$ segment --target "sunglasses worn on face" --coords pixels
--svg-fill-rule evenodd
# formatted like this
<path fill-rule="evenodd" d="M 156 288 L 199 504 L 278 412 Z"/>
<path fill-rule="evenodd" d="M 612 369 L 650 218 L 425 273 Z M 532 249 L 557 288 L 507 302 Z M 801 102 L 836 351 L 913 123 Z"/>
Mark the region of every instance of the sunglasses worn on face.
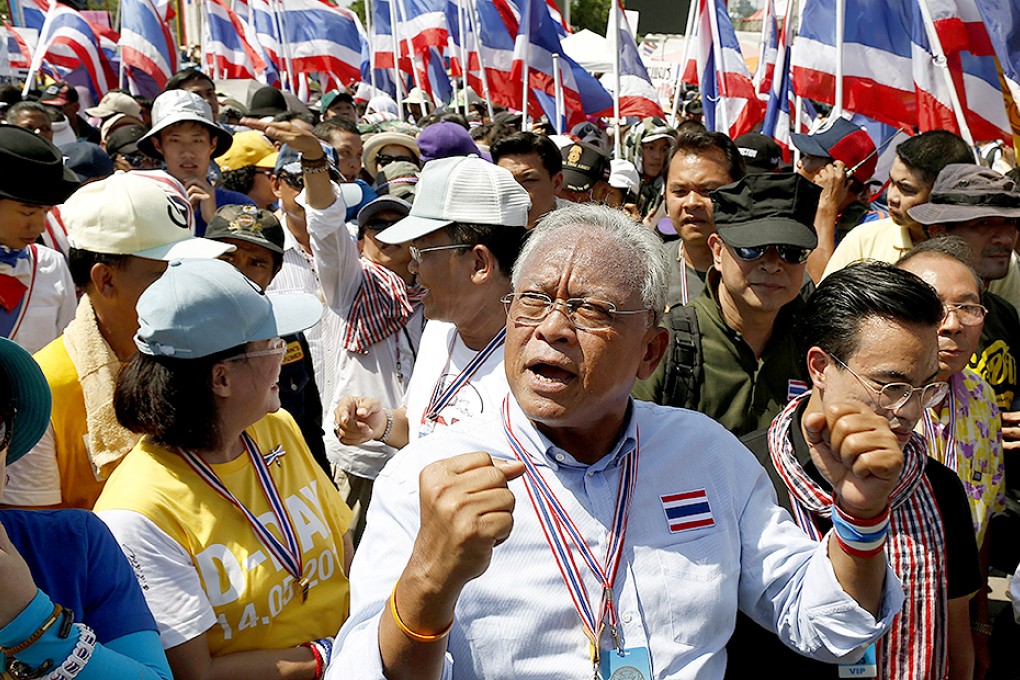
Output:
<path fill-rule="evenodd" d="M 770 245 L 751 247 L 731 247 L 738 258 L 744 261 L 754 261 L 763 257 L 769 248 L 774 248 L 781 259 L 788 264 L 799 264 L 805 262 L 811 252 L 811 249 L 788 245 L 774 244 Z"/>
<path fill-rule="evenodd" d="M 384 154 L 378 154 L 376 157 L 376 164 L 379 169 L 390 163 L 404 161 L 402 162 L 409 162 L 413 164 L 417 164 L 417 160 L 412 156 L 392 156 Z"/>

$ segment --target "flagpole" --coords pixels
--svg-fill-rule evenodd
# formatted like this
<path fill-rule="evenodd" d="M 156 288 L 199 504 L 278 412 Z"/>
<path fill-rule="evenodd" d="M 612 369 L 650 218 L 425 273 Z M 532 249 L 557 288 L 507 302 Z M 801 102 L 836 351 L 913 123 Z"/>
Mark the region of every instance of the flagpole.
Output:
<path fill-rule="evenodd" d="M 282 54 L 285 66 L 286 76 L 283 81 L 286 90 L 294 92 L 295 75 L 293 72 L 293 65 L 289 50 L 289 46 L 283 25 L 283 21 L 278 4 L 282 7 L 282 3 L 278 3 L 274 0 L 269 0 L 269 4 L 277 33 L 280 39 L 279 44 Z"/>
<path fill-rule="evenodd" d="M 622 158 L 621 130 L 620 121 L 620 91 L 621 85 L 620 66 L 621 46 L 620 41 L 621 19 L 620 14 L 622 9 L 620 0 L 613 0 L 613 6 L 610 16 L 609 25 L 612 30 L 612 48 L 614 56 L 613 62 L 614 74 L 614 91 L 613 95 L 614 115 L 614 158 Z"/>
<path fill-rule="evenodd" d="M 410 40 L 401 40 L 407 44 L 409 53 L 409 59 L 411 63 L 412 76 L 416 86 L 421 91 L 423 95 L 426 94 L 425 89 L 422 85 L 420 72 L 415 63 L 416 56 L 413 45 Z M 396 0 L 401 22 L 407 23 L 407 12 L 402 0 Z M 422 103 L 422 109 L 423 115 L 428 115 L 429 112 L 427 104 Z M 427 68 L 422 54 L 422 70 Z M 396 32 L 396 26 L 394 26 L 394 32 Z M 400 114 L 404 115 L 402 109 Z"/>
<path fill-rule="evenodd" d="M 477 7 L 474 3 L 474 0 L 466 0 L 471 3 L 469 6 L 470 12 L 469 19 L 472 26 L 472 33 L 475 43 L 475 47 L 479 59 L 480 73 L 490 121 L 494 115 L 494 113 L 483 56 L 481 43 L 479 35 L 480 29 L 480 19 L 477 13 Z"/>
<path fill-rule="evenodd" d="M 48 33 L 52 31 L 51 27 L 52 19 L 58 7 L 58 2 L 51 2 L 47 11 L 43 26 L 39 33 L 37 44 L 22 93 L 22 98 L 27 98 L 33 82 L 42 64 L 45 54 L 48 50 L 48 46 L 45 41 L 49 37 Z"/>
<path fill-rule="evenodd" d="M 560 71 L 559 58 L 559 54 L 553 52 L 552 57 L 554 80 L 555 103 L 556 119 L 553 124 L 557 134 L 563 134 L 564 127 L 562 118 L 563 116 L 564 101 L 562 87 L 562 76 Z"/>
<path fill-rule="evenodd" d="M 390 17 L 391 35 L 393 62 L 393 74 L 397 106 L 400 120 L 404 120 L 403 110 L 402 81 L 399 68 L 399 53 L 398 24 L 395 4 L 396 0 L 387 0 Z"/>
<path fill-rule="evenodd" d="M 675 128 L 678 122 L 678 117 L 682 78 L 690 53 L 691 37 L 691 33 L 697 19 L 697 14 L 700 8 L 700 0 L 690 0 L 687 22 L 684 36 L 685 40 L 682 60 L 677 70 L 674 86 L 674 97 L 671 118 L 671 125 Z"/>
<path fill-rule="evenodd" d="M 373 96 L 376 89 L 375 58 L 375 47 L 374 43 L 375 35 L 373 30 L 374 22 L 374 0 L 366 0 L 366 37 L 369 53 L 369 71 L 370 83 L 373 89 Z"/>
<path fill-rule="evenodd" d="M 118 40 L 119 60 L 119 64 L 118 87 L 124 88 L 126 68 L 122 48 Z M 117 26 L 118 34 L 123 33 L 123 19 L 122 6 L 120 2 L 118 2 L 117 10 L 115 20 L 115 25 Z"/>
<path fill-rule="evenodd" d="M 755 73 L 752 76 L 752 82 L 755 92 L 760 94 L 759 88 L 761 83 L 764 78 L 764 68 L 765 56 L 767 45 L 767 37 L 770 13 L 769 9 L 774 0 L 765 0 L 760 39 L 758 61 L 756 65 Z"/>
<path fill-rule="evenodd" d="M 845 0 L 836 0 L 835 11 L 835 42 L 836 56 L 834 105 L 829 118 L 841 116 L 843 111 L 844 97 L 844 62 L 845 18 Z"/>
<path fill-rule="evenodd" d="M 803 116 L 803 97 L 799 94 L 795 96 L 795 118 L 793 126 L 793 131 L 799 134 L 801 131 L 801 124 Z M 799 149 L 794 145 L 791 144 L 793 153 L 793 164 L 794 168 L 798 168 L 801 154 Z"/>
<path fill-rule="evenodd" d="M 974 140 L 964 114 L 963 108 L 950 71 L 947 62 L 941 41 L 935 28 L 933 20 L 926 0 L 918 0 L 927 36 L 931 45 L 934 62 L 940 70 L 948 90 L 955 117 L 960 130 L 960 134 L 970 146 L 974 147 Z"/>
<path fill-rule="evenodd" d="M 522 91 L 522 129 L 526 130 L 530 129 L 530 121 L 528 115 L 530 66 L 529 61 L 529 55 L 531 20 L 532 2 L 535 0 L 524 0 L 527 4 L 526 12 L 522 12 L 521 21 L 525 23 L 525 31 L 523 47 L 523 68 Z"/>
<path fill-rule="evenodd" d="M 468 77 L 467 77 L 470 67 L 468 61 L 468 53 L 466 47 L 465 24 L 465 12 L 463 4 L 464 0 L 457 0 L 458 14 L 459 47 L 461 67 L 461 79 L 462 91 L 464 92 L 463 111 L 466 118 L 469 112 Z"/>

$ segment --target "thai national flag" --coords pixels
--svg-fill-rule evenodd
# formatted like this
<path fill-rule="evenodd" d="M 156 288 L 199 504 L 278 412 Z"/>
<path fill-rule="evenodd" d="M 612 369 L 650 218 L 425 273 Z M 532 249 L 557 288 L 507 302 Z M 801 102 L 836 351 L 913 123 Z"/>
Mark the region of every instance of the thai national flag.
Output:
<path fill-rule="evenodd" d="M 394 38 L 391 19 L 391 0 L 374 0 L 373 5 L 373 18 L 371 28 L 371 34 L 367 36 L 362 63 L 362 81 L 373 83 L 376 88 L 385 92 L 395 98 L 397 88 L 393 70 L 396 64 L 394 54 Z M 400 76 L 405 81 L 401 86 L 401 92 L 407 92 L 409 88 L 406 83 L 406 77 Z M 410 62 L 403 65 L 410 74 Z M 371 66 L 368 62 L 369 51 L 371 55 Z M 374 70 L 374 74 L 369 71 L 369 65 Z"/>
<path fill-rule="evenodd" d="M 847 0 L 844 43 L 844 108 L 897 127 L 906 124 L 924 130 L 947 129 L 960 132 L 948 86 L 935 61 L 918 0 Z M 931 14 L 950 69 L 967 124 L 975 140 L 1009 139 L 1008 122 L 988 35 L 974 0 L 924 0 Z M 806 3 L 793 51 L 794 83 L 798 94 L 828 103 L 834 102 L 836 53 L 834 8 L 824 3 Z"/>
<path fill-rule="evenodd" d="M 690 530 L 713 526 L 715 523 L 705 488 L 689 491 L 660 496 L 670 533 L 678 533 Z"/>
<path fill-rule="evenodd" d="M 1017 29 L 1020 24 L 1020 6 L 1015 2 L 1007 3 L 990 0 L 976 0 L 976 5 L 983 20 L 986 31 L 1002 71 L 1013 105 L 1013 129 L 1015 138 L 1020 140 L 1020 33 Z"/>
<path fill-rule="evenodd" d="M 101 34 L 110 33 L 109 29 L 101 29 L 84 18 L 80 13 L 56 1 L 47 13 L 33 60 L 33 68 L 37 70 L 45 63 L 68 70 L 83 67 L 88 76 L 90 86 L 97 101 L 117 84 L 116 74 L 101 44 Z"/>
<path fill-rule="evenodd" d="M 275 44 L 262 42 L 264 47 L 279 57 L 281 47 L 286 50 L 285 61 L 293 66 L 293 75 L 323 72 L 346 85 L 360 80 L 362 43 L 364 31 L 356 15 L 349 10 L 327 4 L 318 0 L 287 0 L 275 7 L 281 31 L 280 37 Z M 254 4 L 257 28 L 259 10 Z M 264 29 L 258 28 L 260 40 Z"/>
<path fill-rule="evenodd" d="M 477 93 L 484 92 L 484 87 L 480 75 L 481 63 L 477 47 L 477 37 L 471 14 L 472 10 L 469 0 L 447 0 L 447 22 L 449 30 L 448 51 L 451 75 L 462 78 Z"/>
<path fill-rule="evenodd" d="M 519 25 L 519 15 L 515 6 L 507 0 L 495 0 L 491 2 L 479 2 L 475 4 L 478 22 L 477 31 L 480 44 L 480 64 L 485 70 L 489 88 L 489 96 L 493 102 L 505 107 L 521 107 L 521 80 L 513 80 L 511 70 L 507 65 L 512 65 L 516 37 Z"/>
<path fill-rule="evenodd" d="M 16 28 L 6 22 L 3 24 L 6 31 L 6 48 L 9 68 L 13 69 L 28 69 L 31 64 L 31 50 Z"/>
<path fill-rule="evenodd" d="M 178 68 L 177 48 L 169 26 L 169 4 L 159 3 L 155 0 L 121 0 L 120 6 L 121 20 L 121 34 L 120 38 L 121 56 L 126 68 L 139 70 L 147 75 L 161 91 L 164 88 L 168 79 Z"/>
<path fill-rule="evenodd" d="M 782 149 L 784 161 L 790 162 L 792 145 L 791 134 L 791 112 L 794 108 L 794 98 L 791 80 L 790 65 L 792 29 L 792 10 L 794 2 L 789 0 L 782 30 L 778 33 L 774 68 L 768 93 L 767 108 L 761 134 L 773 137 Z M 769 0 L 770 6 L 773 0 Z"/>
<path fill-rule="evenodd" d="M 31 28 L 41 31 L 45 20 L 46 14 L 49 8 L 49 0 L 15 0 L 16 4 L 20 6 L 24 27 Z M 12 16 L 16 21 L 18 16 L 17 12 L 13 12 Z"/>
<path fill-rule="evenodd" d="M 614 16 L 616 34 L 618 35 L 620 54 L 620 117 L 634 116 L 642 118 L 653 116 L 665 117 L 656 92 L 645 67 L 639 56 L 634 36 L 629 27 L 622 2 L 615 0 L 609 24 L 610 31 L 614 30 Z M 605 74 L 600 81 L 611 91 L 614 82 L 613 74 Z"/>
<path fill-rule="evenodd" d="M 694 30 L 692 57 L 686 66 L 683 80 L 700 86 L 706 126 L 710 129 L 722 132 L 734 139 L 751 130 L 762 120 L 764 108 L 755 91 L 748 68 L 742 56 L 733 26 L 722 0 L 699 0 Z"/>
<path fill-rule="evenodd" d="M 556 97 L 552 55 L 559 54 L 563 98 L 569 126 L 583 122 L 587 115 L 599 114 L 604 115 L 611 111 L 613 104 L 612 96 L 589 74 L 563 52 L 558 32 L 546 5 L 542 0 L 522 0 L 523 7 L 515 44 L 513 65 L 511 71 L 511 80 L 523 85 L 525 55 L 529 66 L 529 104 L 540 106 L 551 121 L 556 119 Z M 524 105 L 518 97 L 518 104 L 523 111 Z"/>
<path fill-rule="evenodd" d="M 767 99 L 771 89 L 779 52 L 779 28 L 774 0 L 766 0 L 763 10 L 763 17 L 762 36 L 758 63 L 752 80 L 759 95 Z M 788 16 L 792 0 L 787 1 Z"/>
<path fill-rule="evenodd" d="M 205 55 L 210 72 L 219 74 L 225 78 L 235 78 L 256 79 L 264 75 L 269 66 L 258 52 L 246 39 L 244 23 L 240 17 L 230 8 L 225 0 L 208 0 L 206 21 L 207 39 L 205 46 Z"/>
<path fill-rule="evenodd" d="M 398 13 L 398 34 L 400 38 L 401 58 L 408 58 L 415 71 L 415 82 L 437 102 L 448 102 L 452 93 L 452 86 L 447 75 L 443 52 L 447 47 L 449 36 L 446 14 L 446 0 L 396 0 Z"/>

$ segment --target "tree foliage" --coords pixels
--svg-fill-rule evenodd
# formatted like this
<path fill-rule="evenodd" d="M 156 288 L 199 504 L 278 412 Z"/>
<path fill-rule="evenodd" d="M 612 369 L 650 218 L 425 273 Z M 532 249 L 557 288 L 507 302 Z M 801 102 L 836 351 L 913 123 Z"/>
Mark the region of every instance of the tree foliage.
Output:
<path fill-rule="evenodd" d="M 605 35 L 612 0 L 572 0 L 570 22 L 575 30 L 587 29 L 599 35 Z"/>

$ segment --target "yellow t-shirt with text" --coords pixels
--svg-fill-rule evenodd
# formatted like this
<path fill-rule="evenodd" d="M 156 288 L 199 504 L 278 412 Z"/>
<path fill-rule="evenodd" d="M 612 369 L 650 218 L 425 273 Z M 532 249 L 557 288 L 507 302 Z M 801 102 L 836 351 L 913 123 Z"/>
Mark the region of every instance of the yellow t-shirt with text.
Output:
<path fill-rule="evenodd" d="M 303 574 L 310 584 L 306 603 L 293 576 L 269 554 L 241 511 L 208 485 L 180 455 L 143 439 L 112 474 L 96 506 L 96 511 L 125 510 L 137 512 L 152 522 L 190 556 L 218 622 L 207 633 L 211 654 L 216 656 L 252 650 L 289 648 L 313 639 L 334 635 L 346 618 L 349 610 L 349 585 L 344 570 L 343 538 L 351 521 L 351 512 L 311 455 L 293 418 L 283 410 L 265 417 L 247 430 L 264 457 L 279 446 L 285 452 L 268 466 L 289 515 L 303 554 Z M 284 543 L 247 453 L 229 462 L 210 466 L 228 489 Z M 119 538 L 128 554 L 133 547 Z"/>

